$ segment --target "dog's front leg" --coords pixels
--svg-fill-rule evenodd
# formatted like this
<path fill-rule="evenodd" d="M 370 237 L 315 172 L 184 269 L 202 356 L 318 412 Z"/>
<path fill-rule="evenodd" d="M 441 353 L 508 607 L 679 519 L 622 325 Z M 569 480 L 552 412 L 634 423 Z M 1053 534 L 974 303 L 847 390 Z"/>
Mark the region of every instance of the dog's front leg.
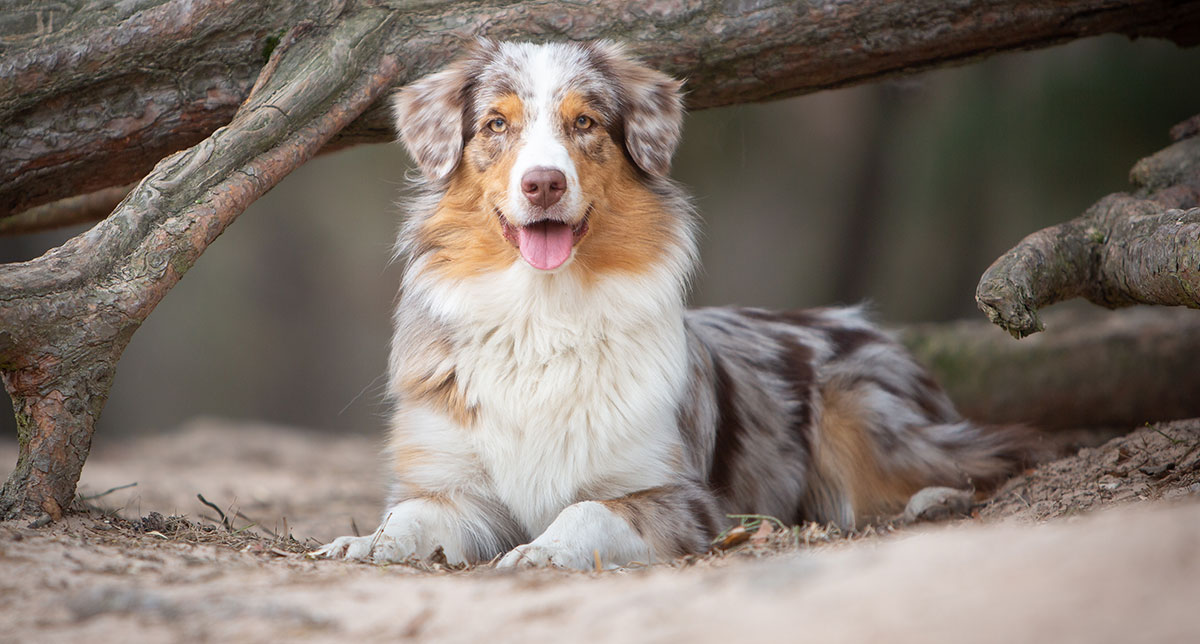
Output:
<path fill-rule="evenodd" d="M 704 551 L 718 530 L 719 516 L 715 501 L 709 492 L 697 484 L 682 484 L 647 489 L 611 500 L 578 502 L 565 508 L 544 532 L 533 541 L 509 551 L 497 565 L 501 567 L 528 566 L 553 566 L 588 570 L 596 567 L 613 568 L 636 562 L 649 563 L 665 561 L 685 554 Z"/>
<path fill-rule="evenodd" d="M 379 528 L 370 535 L 340 537 L 312 552 L 312 556 L 353 559 L 386 563 L 398 563 L 412 559 L 427 560 L 440 546 L 449 564 L 485 562 L 519 541 L 518 529 L 500 506 L 471 496 L 457 494 L 452 495 L 433 495 L 400 501 L 388 509 Z"/>

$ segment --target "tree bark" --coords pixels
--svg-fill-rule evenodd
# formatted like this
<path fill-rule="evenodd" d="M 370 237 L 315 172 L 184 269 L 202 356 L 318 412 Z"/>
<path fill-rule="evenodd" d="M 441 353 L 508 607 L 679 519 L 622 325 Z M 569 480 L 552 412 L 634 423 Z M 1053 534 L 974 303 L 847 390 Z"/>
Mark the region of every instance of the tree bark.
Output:
<path fill-rule="evenodd" d="M 1019 339 L 1044 329 L 1037 309 L 1078 296 L 1109 309 L 1141 303 L 1200 308 L 1200 193 L 1200 136 L 1195 136 L 1200 115 L 1172 129 L 1173 134 L 1185 138 L 1136 164 L 1130 174 L 1137 191 L 1132 194 L 1120 193 L 1104 197 L 1077 219 L 1031 234 L 989 267 L 977 287 L 976 302 L 989 319 Z"/>
<path fill-rule="evenodd" d="M 900 339 L 931 371 L 963 414 L 975 421 L 998 424 L 1023 423 L 1042 430 L 1094 427 L 1127 428 L 1154 421 L 1200 417 L 1200 369 L 1196 369 L 1196 356 L 1200 355 L 1200 316 L 1188 310 L 1139 307 L 1115 312 L 1056 311 L 1048 314 L 1049 330 L 1023 342 L 1014 342 L 984 320 L 915 325 L 899 330 Z"/>
<path fill-rule="evenodd" d="M 612 38 L 629 42 L 651 65 L 688 79 L 690 109 L 778 98 L 961 63 L 1003 51 L 1036 48 L 1102 33 L 1164 37 L 1186 45 L 1200 39 L 1200 0 L 976 0 L 971 2 L 862 0 L 852 2 L 772 0 L 745 2 L 688 0 L 648 3 L 637 0 L 563 4 L 532 0 L 502 4 L 479 1 L 445 3 L 389 1 L 376 3 L 391 10 L 399 29 L 381 46 L 397 56 L 403 83 L 443 65 L 472 35 L 542 40 Z M 199 0 L 104 4 L 78 1 L 34 3 L 0 24 L 0 218 L 52 201 L 138 180 L 164 155 L 194 145 L 230 119 L 247 94 L 268 54 L 289 27 L 307 21 L 320 25 L 336 18 L 347 2 Z M 392 136 L 384 107 L 377 106 L 345 130 L 330 146 L 389 140 Z"/>
<path fill-rule="evenodd" d="M 400 70 L 397 59 L 382 47 L 397 26 L 390 12 L 368 7 L 347 11 L 328 23 L 302 23 L 285 35 L 247 98 L 230 123 L 194 147 L 165 158 L 103 223 L 36 260 L 0 267 L 0 369 L 14 404 L 18 422 L 19 461 L 0 495 L 0 518 L 42 512 L 55 519 L 69 505 L 90 443 L 94 424 L 106 399 L 119 356 L 138 325 L 206 248 L 246 206 L 319 150 L 336 133 L 391 87 Z"/>

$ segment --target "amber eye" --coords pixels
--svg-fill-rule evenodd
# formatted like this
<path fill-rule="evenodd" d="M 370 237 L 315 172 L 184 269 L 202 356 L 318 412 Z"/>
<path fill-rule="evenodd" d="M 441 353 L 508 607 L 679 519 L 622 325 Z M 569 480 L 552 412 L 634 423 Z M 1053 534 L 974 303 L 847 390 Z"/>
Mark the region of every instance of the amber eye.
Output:
<path fill-rule="evenodd" d="M 589 117 L 585 115 L 581 115 L 577 117 L 574 123 L 575 127 L 580 130 L 586 130 L 591 128 L 594 124 L 594 120 Z"/>
<path fill-rule="evenodd" d="M 492 131 L 496 133 L 502 133 L 506 131 L 507 127 L 507 122 L 502 118 L 495 118 L 487 122 L 487 127 Z"/>

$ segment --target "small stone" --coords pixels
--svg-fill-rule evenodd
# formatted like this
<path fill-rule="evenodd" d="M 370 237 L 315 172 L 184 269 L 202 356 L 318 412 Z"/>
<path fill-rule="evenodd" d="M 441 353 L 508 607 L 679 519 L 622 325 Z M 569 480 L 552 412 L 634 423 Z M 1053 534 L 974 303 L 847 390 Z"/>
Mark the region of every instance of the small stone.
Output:
<path fill-rule="evenodd" d="M 1175 464 L 1168 462 L 1154 465 L 1147 465 L 1139 468 L 1139 471 L 1147 476 L 1157 479 L 1162 477 L 1169 471 L 1175 468 Z"/>

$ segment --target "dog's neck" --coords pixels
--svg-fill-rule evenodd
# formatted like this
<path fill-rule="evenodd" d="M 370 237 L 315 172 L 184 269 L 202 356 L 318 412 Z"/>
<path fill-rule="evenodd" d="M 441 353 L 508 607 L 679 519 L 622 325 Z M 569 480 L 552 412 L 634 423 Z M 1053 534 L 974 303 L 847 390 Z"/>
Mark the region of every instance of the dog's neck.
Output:
<path fill-rule="evenodd" d="M 419 259 L 409 266 L 401 306 L 417 306 L 441 325 L 454 329 L 454 335 L 462 340 L 503 331 L 511 334 L 513 341 L 539 347 L 538 352 L 580 342 L 600 341 L 613 331 L 633 329 L 680 318 L 684 309 L 686 284 L 679 271 L 669 260 L 635 274 L 587 275 L 577 266 L 569 265 L 553 273 L 540 272 L 518 260 L 507 269 L 464 279 L 446 279 L 424 270 Z"/>

